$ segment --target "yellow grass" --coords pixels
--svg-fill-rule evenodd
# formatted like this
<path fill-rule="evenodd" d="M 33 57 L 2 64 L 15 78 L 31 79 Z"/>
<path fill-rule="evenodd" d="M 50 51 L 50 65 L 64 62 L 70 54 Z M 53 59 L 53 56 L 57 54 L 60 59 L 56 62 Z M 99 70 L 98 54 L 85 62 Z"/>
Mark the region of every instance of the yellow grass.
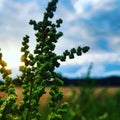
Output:
<path fill-rule="evenodd" d="M 72 94 L 72 92 L 71 87 L 60 87 L 60 91 L 64 92 L 64 99 L 67 100 L 71 98 Z M 45 104 L 48 100 L 50 98 L 49 93 L 50 88 L 48 88 L 50 87 L 46 88 L 46 94 L 43 95 L 40 99 L 41 104 Z M 15 88 L 17 89 L 15 89 L 18 96 L 17 101 L 15 101 L 19 104 L 23 97 L 22 94 L 22 88 L 18 87 Z M 119 90 L 119 88 L 113 87 L 108 87 L 107 90 L 109 94 L 113 94 L 114 93 L 118 90 Z M 98 87 L 100 88 L 96 88 L 95 93 L 96 94 L 97 94 L 105 87 Z M 0 92 L 0 96 L 3 96 L 1 97 L 6 98 L 7 96 L 8 95 L 4 92 Z M 79 87 L 73 87 L 73 88 L 78 95 L 79 92 Z"/>

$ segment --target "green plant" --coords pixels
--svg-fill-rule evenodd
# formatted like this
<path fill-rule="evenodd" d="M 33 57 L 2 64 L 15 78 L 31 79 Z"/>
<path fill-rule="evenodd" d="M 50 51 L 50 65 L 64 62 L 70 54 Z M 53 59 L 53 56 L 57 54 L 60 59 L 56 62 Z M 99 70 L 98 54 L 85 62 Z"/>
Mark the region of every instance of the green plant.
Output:
<path fill-rule="evenodd" d="M 2 59 L 2 53 L 0 53 L 0 64 L 1 66 L 0 71 L 3 77 L 4 81 L 4 85 L 0 85 L 0 89 L 8 94 L 7 98 L 5 99 L 0 98 L 0 120 L 10 120 L 8 119 L 15 120 L 37 120 L 42 119 L 41 114 L 42 108 L 40 108 L 40 104 L 39 100 L 44 93 L 45 95 L 46 91 L 47 81 L 51 80 L 51 86 L 49 94 L 50 94 L 51 98 L 49 102 L 49 113 L 47 119 L 50 120 L 62 120 L 63 118 L 63 113 L 65 113 L 69 104 L 65 102 L 63 103 L 58 102 L 63 99 L 64 93 L 59 90 L 59 86 L 63 84 L 62 80 L 59 79 L 59 75 L 55 72 L 55 68 L 60 66 L 60 61 L 65 61 L 67 56 L 71 59 L 73 59 L 75 54 L 79 55 L 78 56 L 82 55 L 82 53 L 86 53 L 89 49 L 88 45 L 82 48 L 79 46 L 77 49 L 73 48 L 69 51 L 65 50 L 62 55 L 57 55 L 54 51 L 56 44 L 58 40 L 63 34 L 62 32 L 57 32 L 57 28 L 61 27 L 62 19 L 60 19 L 56 20 L 56 23 L 53 23 L 51 19 L 54 17 L 54 13 L 56 10 L 56 5 L 58 1 L 59 0 L 52 0 L 52 1 L 48 3 L 48 7 L 47 7 L 42 21 L 37 22 L 34 20 L 30 20 L 29 24 L 34 26 L 33 27 L 36 32 L 35 34 L 36 38 L 36 45 L 34 50 L 33 53 L 30 52 L 28 42 L 29 44 L 29 37 L 27 34 L 23 39 L 22 44 L 21 51 L 23 54 L 21 57 L 21 62 L 23 62 L 23 66 L 20 66 L 19 70 L 22 72 L 22 76 L 19 77 L 23 84 L 22 86 L 23 90 L 23 99 L 20 104 L 21 105 L 16 104 L 16 99 L 17 97 L 15 91 L 15 87 L 13 86 L 12 79 L 9 75 L 11 72 L 4 67 L 7 65 Z"/>
<path fill-rule="evenodd" d="M 17 114 L 18 108 L 17 104 L 15 102 L 17 98 L 17 96 L 15 92 L 15 88 L 13 84 L 12 83 L 12 79 L 9 75 L 11 74 L 11 70 L 6 68 L 7 64 L 2 58 L 2 54 L 0 50 L 0 67 L 1 65 L 0 70 L 0 72 L 2 76 L 2 77 L 4 80 L 4 84 L 2 85 L 0 85 L 0 91 L 4 92 L 3 91 L 7 93 L 7 95 L 8 95 L 6 99 L 2 99 L 1 95 L 0 98 L 0 120 L 7 120 L 5 119 L 10 115 L 10 114 L 14 116 L 15 115 Z M 6 118 L 4 117 L 6 116 Z"/>
<path fill-rule="evenodd" d="M 82 87 L 81 85 L 79 88 L 79 90 L 77 93 L 75 87 L 72 87 L 71 92 L 72 90 L 72 95 L 69 101 L 70 103 L 70 105 L 67 112 L 64 116 L 64 119 L 67 120 L 119 120 L 119 116 L 120 106 L 119 102 L 120 100 L 120 92 L 119 90 L 114 93 L 115 94 L 110 94 L 108 91 L 108 89 L 111 89 L 111 87 L 97 87 L 95 83 L 95 81 L 91 82 L 90 75 L 92 67 L 92 64 L 91 64 L 88 69 L 86 77 L 84 79 L 85 82 Z M 96 90 L 100 90 L 99 92 Z"/>

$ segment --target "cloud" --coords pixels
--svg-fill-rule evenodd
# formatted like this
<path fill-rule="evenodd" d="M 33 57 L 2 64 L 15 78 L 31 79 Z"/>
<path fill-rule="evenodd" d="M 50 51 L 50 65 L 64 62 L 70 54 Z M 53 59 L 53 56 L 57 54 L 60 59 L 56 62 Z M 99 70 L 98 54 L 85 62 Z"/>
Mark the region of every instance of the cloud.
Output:
<path fill-rule="evenodd" d="M 103 1 L 99 0 L 75 0 L 77 1 L 71 0 L 74 9 L 70 10 L 65 6 L 61 6 L 62 9 L 59 9 L 62 11 L 58 15 L 62 16 L 62 17 L 64 21 L 62 27 L 62 29 L 64 33 L 63 39 L 68 39 L 70 41 L 74 41 L 80 45 L 88 45 L 93 49 L 91 50 L 96 50 L 96 52 L 103 49 L 102 46 L 99 45 L 100 42 L 98 41 L 107 41 L 105 42 L 106 44 L 107 50 L 113 50 L 113 48 L 116 48 L 116 45 L 119 45 L 114 43 L 114 38 L 119 38 L 120 34 L 120 26 L 119 22 L 118 22 L 120 18 L 118 17 L 120 16 L 119 9 L 120 5 L 118 0 L 107 0 Z M 77 12 L 80 8 L 81 13 Z M 113 46 L 113 47 L 111 46 L 112 44 Z"/>
<path fill-rule="evenodd" d="M 112 75 L 116 76 L 120 76 L 120 70 L 112 70 L 110 71 L 102 74 L 105 75 L 102 77 L 110 76 L 114 76 Z"/>
<path fill-rule="evenodd" d="M 7 47 L 10 46 L 10 43 L 14 44 L 15 47 L 16 45 L 16 51 L 19 47 L 19 52 L 20 50 L 21 44 L 23 36 L 25 36 L 27 34 L 31 36 L 31 40 L 33 40 L 29 42 L 33 44 L 34 44 L 35 39 L 33 31 L 31 26 L 28 24 L 30 19 L 40 20 L 43 16 L 41 16 L 42 8 L 36 1 L 29 1 L 25 2 L 10 0 L 12 1 L 4 1 L 3 7 L 0 11 L 0 17 L 1 15 L 0 24 L 0 42 L 0 48 L 9 50 L 8 49 Z"/>
<path fill-rule="evenodd" d="M 112 50 L 116 52 L 118 52 L 120 49 L 119 45 L 120 33 L 120 23 L 118 22 L 120 19 L 120 14 L 119 10 L 120 6 L 120 1 L 118 0 L 107 0 L 103 1 L 99 0 L 75 0 L 77 1 L 71 0 L 72 1 L 74 10 L 77 17 L 75 17 L 74 22 L 76 25 L 73 24 L 70 31 L 71 34 L 67 33 L 71 36 L 75 36 L 74 39 L 77 36 L 77 38 L 81 38 L 85 43 L 91 47 L 91 49 L 97 52 L 99 50 L 103 51 L 103 43 L 104 45 L 104 51 L 112 52 Z M 79 34 L 80 37 L 78 37 Z M 105 41 L 104 43 L 102 42 Z M 73 23 L 72 21 L 71 23 Z M 78 26 L 78 30 L 77 28 Z M 73 32 L 74 31 L 76 32 Z M 79 31 L 81 32 L 78 32 Z"/>
<path fill-rule="evenodd" d="M 119 63 L 120 61 L 120 54 L 116 53 L 112 52 L 114 53 L 109 52 L 111 53 L 105 52 L 107 53 L 103 52 L 96 52 L 98 53 L 94 52 L 95 53 L 91 52 L 93 53 L 87 52 L 89 53 L 84 54 L 81 56 L 75 56 L 75 58 L 73 59 L 69 59 L 69 58 L 65 61 L 67 62 L 61 62 L 62 65 L 81 65 L 91 63 L 100 63 L 98 64 L 105 63 Z"/>
<path fill-rule="evenodd" d="M 83 78 L 87 77 L 88 73 L 89 67 L 91 63 L 88 63 L 80 65 L 71 65 L 67 66 L 66 64 L 66 67 L 61 66 L 57 71 L 59 72 L 59 69 L 62 69 L 63 73 L 62 71 L 62 75 L 65 77 L 72 78 L 77 78 L 75 77 L 79 78 Z M 105 73 L 105 68 L 103 64 L 99 64 L 95 63 L 94 65 L 93 63 L 93 66 L 90 72 L 90 76 L 88 77 L 103 77 Z M 75 70 L 71 72 L 69 71 L 75 68 L 76 68 L 76 70 Z M 77 66 L 77 68 L 75 67 Z"/>
<path fill-rule="evenodd" d="M 73 13 L 75 12 L 69 9 L 65 6 L 63 5 L 65 4 L 61 4 L 59 5 L 58 3 L 58 10 L 56 12 L 58 13 L 55 13 L 56 17 L 58 18 L 62 16 L 62 18 L 64 21 L 64 23 L 63 24 L 67 22 L 68 24 L 76 19 L 77 16 L 75 15 L 77 14 Z M 66 23 L 66 25 L 67 25 L 67 24 Z"/>
<path fill-rule="evenodd" d="M 25 35 L 26 30 L 29 31 L 27 28 L 29 26 L 27 26 L 30 19 L 35 18 L 33 19 L 39 20 L 41 18 L 40 13 L 41 12 L 40 7 L 37 3 L 32 1 L 31 2 L 23 3 L 25 2 L 21 2 L 15 1 L 17 2 L 10 0 L 12 1 L 7 1 L 4 5 L 4 10 L 3 8 L 1 12 L 0 10 L 1 16 L 0 24 L 1 26 L 0 32 L 8 34 L 9 33 L 13 35 L 20 35 L 19 37 L 21 36 L 21 32 L 23 35 L 23 31 Z"/>
<path fill-rule="evenodd" d="M 63 66 L 69 66 L 70 64 L 83 66 L 81 69 L 77 70 L 75 74 L 73 76 L 81 74 L 87 69 L 87 65 L 89 65 L 92 61 L 97 67 L 99 63 L 101 65 L 97 68 L 99 71 L 103 71 L 102 74 L 106 72 L 103 64 L 110 62 L 108 63 L 120 62 L 120 53 L 119 55 L 120 47 L 119 48 L 120 40 L 120 22 L 119 24 L 120 14 L 119 10 L 120 6 L 120 1 L 118 0 L 103 0 L 105 1 L 97 0 L 70 0 L 70 5 L 64 4 L 64 0 L 58 4 L 58 8 L 55 14 L 55 19 L 59 18 L 63 18 L 63 23 L 60 29 L 58 30 L 63 31 L 64 35 L 62 38 L 60 38 L 57 44 L 55 52 L 59 54 L 61 54 L 64 50 L 73 48 L 74 47 L 87 45 L 91 47 L 90 51 L 86 54 L 80 57 L 77 57 L 73 60 L 71 60 L 67 59 L 66 63 L 62 63 Z M 30 19 L 41 20 L 43 16 L 43 9 L 45 9 L 48 1 L 50 1 L 51 0 L 46 0 L 42 1 L 34 0 L 28 1 L 30 0 L 24 1 L 26 0 L 17 1 L 11 0 L 9 1 L 5 0 L 1 0 L 0 5 L 0 18 L 1 16 L 0 25 L 1 25 L 0 30 L 0 47 L 4 47 L 4 49 L 8 49 L 7 46 L 13 46 L 8 42 L 14 43 L 17 49 L 21 46 L 22 37 L 26 34 L 30 35 L 31 37 L 30 45 L 32 45 L 32 50 L 35 42 L 35 38 L 33 33 L 32 28 L 28 23 Z M 66 75 L 70 75 L 72 73 L 66 73 Z"/>
<path fill-rule="evenodd" d="M 120 48 L 120 35 L 115 35 L 117 36 L 110 36 L 109 39 L 110 40 L 109 45 L 111 49 L 115 52 L 119 54 Z"/>
<path fill-rule="evenodd" d="M 0 3 L 0 11 L 2 9 L 4 2 L 4 0 L 1 0 Z"/>
<path fill-rule="evenodd" d="M 75 0 L 77 1 L 71 0 L 73 4 L 73 7 L 76 13 L 79 17 L 89 17 L 94 14 L 98 11 L 103 10 L 104 11 L 108 11 L 114 8 L 115 4 L 113 3 L 116 3 L 117 0 L 103 0 L 105 1 L 97 0 Z"/>
<path fill-rule="evenodd" d="M 83 14 L 85 11 L 89 11 L 92 7 L 91 5 L 92 5 L 90 0 L 85 0 L 87 1 L 83 0 L 76 0 L 78 1 L 74 1 L 73 6 L 75 10 L 76 14 L 83 15 Z"/>
<path fill-rule="evenodd" d="M 91 63 L 84 63 L 86 64 L 77 65 L 73 64 L 75 65 L 61 65 L 60 68 L 57 69 L 57 72 L 60 73 L 65 77 L 72 78 L 83 78 L 87 77 L 89 67 Z M 108 64 L 106 63 L 99 63 L 95 62 L 97 63 L 93 63 L 93 66 L 90 72 L 90 76 L 88 77 L 95 78 L 99 78 L 109 76 L 116 75 L 120 75 L 120 71 L 119 68 L 114 69 L 110 68 L 111 66 L 110 67 L 108 62 Z M 120 66 L 120 64 L 116 65 L 119 66 Z M 113 62 L 113 64 L 111 63 L 113 66 L 114 64 Z M 62 70 L 62 73 L 61 72 Z"/>

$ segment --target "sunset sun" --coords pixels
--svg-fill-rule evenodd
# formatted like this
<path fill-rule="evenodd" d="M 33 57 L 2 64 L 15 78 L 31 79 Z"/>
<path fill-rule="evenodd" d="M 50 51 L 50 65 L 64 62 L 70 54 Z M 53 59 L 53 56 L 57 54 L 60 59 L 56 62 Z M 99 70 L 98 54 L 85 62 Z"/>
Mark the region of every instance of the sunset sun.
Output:
<path fill-rule="evenodd" d="M 11 48 L 13 49 L 10 49 L 3 51 L 3 60 L 7 62 L 7 67 L 11 69 L 18 68 L 19 67 L 21 62 L 20 61 L 20 57 L 21 55 L 19 51 L 18 52 L 15 48 Z"/>

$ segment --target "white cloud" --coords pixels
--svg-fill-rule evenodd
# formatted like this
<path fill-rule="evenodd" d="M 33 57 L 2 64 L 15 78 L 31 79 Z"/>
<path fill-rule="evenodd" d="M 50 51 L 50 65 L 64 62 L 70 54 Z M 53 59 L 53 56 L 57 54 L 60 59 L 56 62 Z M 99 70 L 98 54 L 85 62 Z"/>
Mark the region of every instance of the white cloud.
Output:
<path fill-rule="evenodd" d="M 5 0 L 1 0 L 0 3 L 0 11 L 3 7 L 3 5 Z"/>
<path fill-rule="evenodd" d="M 3 50 L 5 48 L 6 50 L 6 45 L 5 47 L 6 42 L 8 43 L 12 42 L 12 45 L 14 42 L 15 47 L 17 42 L 17 46 L 21 47 L 19 46 L 22 44 L 20 44 L 24 35 L 27 34 L 31 36 L 33 38 L 34 38 L 33 35 L 32 27 L 34 26 L 31 26 L 28 24 L 30 19 L 40 20 L 42 16 L 41 17 L 41 12 L 39 4 L 38 5 L 35 1 L 25 2 L 26 3 L 17 1 L 16 2 L 12 1 L 7 1 L 5 5 L 4 3 L 4 9 L 1 11 L 2 15 L 0 22 L 1 27 L 0 28 L 0 46 Z"/>
<path fill-rule="evenodd" d="M 57 45 L 56 43 L 56 47 L 55 52 L 58 54 L 62 54 L 65 50 L 69 50 L 73 48 L 77 48 L 79 46 L 84 47 L 82 46 L 88 45 L 89 46 L 89 44 L 87 44 L 87 43 L 91 42 L 89 41 L 86 43 L 85 42 L 81 40 L 75 40 L 75 38 L 73 39 L 69 37 L 63 37 L 59 39 Z"/>
<path fill-rule="evenodd" d="M 76 14 L 72 11 L 68 10 L 65 6 L 61 5 L 59 6 L 58 7 L 57 14 L 56 15 L 58 19 L 60 15 L 60 17 L 63 17 L 61 18 L 65 21 L 64 22 L 68 23 L 73 21 L 77 18 Z"/>
<path fill-rule="evenodd" d="M 103 73 L 103 77 L 110 76 L 114 76 L 112 75 L 116 76 L 120 76 L 120 70 L 112 70 L 108 72 L 105 72 Z"/>
<path fill-rule="evenodd" d="M 73 9 L 74 7 L 76 14 L 80 17 L 84 17 L 82 18 L 86 17 L 84 18 L 88 17 L 87 18 L 91 16 L 98 11 L 101 10 L 109 11 L 114 8 L 114 3 L 113 5 L 114 1 L 115 0 L 103 0 L 105 1 L 97 0 L 78 0 L 74 1 L 76 0 L 71 0 L 73 4 Z"/>
<path fill-rule="evenodd" d="M 20 3 L 16 2 L 15 4 L 15 2 L 12 4 L 13 3 L 9 4 L 12 6 L 10 6 L 12 10 L 13 10 L 17 11 L 15 12 L 18 18 L 24 20 L 26 18 L 30 19 L 30 17 L 34 18 L 35 19 L 39 17 L 40 10 L 40 6 L 35 2 L 31 1 L 26 3 L 22 3 L 18 2 Z"/>
<path fill-rule="evenodd" d="M 70 71 L 70 73 L 66 71 L 63 72 L 63 75 L 70 78 L 81 77 L 79 78 L 84 77 L 87 75 L 88 68 L 91 63 L 93 63 L 93 68 L 92 68 L 90 76 L 93 77 L 104 77 L 110 75 L 119 75 L 120 73 L 120 71 L 106 71 L 105 65 L 108 64 L 120 63 L 120 54 L 114 53 L 103 52 L 91 53 L 87 52 L 89 53 L 84 54 L 81 56 L 77 56 L 73 59 L 69 59 L 69 57 L 66 62 L 61 62 L 61 66 L 66 66 L 64 67 L 71 66 L 80 66 L 80 70 L 79 68 L 76 72 L 71 73 Z"/>
<path fill-rule="evenodd" d="M 105 72 L 102 63 L 108 62 L 111 63 L 116 62 L 120 62 L 120 54 L 117 52 L 118 53 L 110 52 L 112 53 L 104 52 L 99 52 L 97 51 L 95 47 L 95 43 L 98 39 L 99 37 L 98 33 L 97 36 L 93 36 L 92 31 L 94 32 L 94 30 L 90 29 L 89 30 L 87 25 L 82 23 L 81 18 L 87 18 L 97 13 L 97 11 L 102 10 L 109 11 L 114 8 L 114 4 L 111 4 L 115 1 L 113 0 L 103 0 L 105 1 L 97 0 L 71 0 L 73 4 L 73 7 L 75 11 L 69 10 L 64 6 L 59 6 L 56 14 L 56 18 L 62 17 L 63 21 L 62 28 L 59 28 L 63 31 L 64 35 L 58 42 L 56 47 L 56 51 L 59 55 L 60 54 L 66 49 L 70 49 L 74 47 L 87 45 L 91 46 L 91 50 L 87 53 L 81 57 L 77 57 L 73 60 L 69 60 L 69 59 L 64 63 L 61 64 L 64 65 L 70 65 L 70 64 L 74 65 L 79 64 L 79 65 L 83 65 L 82 69 L 78 70 L 73 76 L 77 76 L 84 73 L 84 70 L 86 73 L 87 66 L 84 65 L 87 64 L 87 65 L 92 62 L 96 64 L 97 62 L 101 65 L 96 69 L 102 73 Z M 16 47 L 17 45 L 17 48 L 20 48 L 22 37 L 26 34 L 30 35 L 31 39 L 30 43 L 33 49 L 33 41 L 35 40 L 33 35 L 32 26 L 28 25 L 29 20 L 32 18 L 36 20 L 40 20 L 43 16 L 43 12 L 41 4 L 39 4 L 34 0 L 27 2 L 24 3 L 20 2 L 7 1 L 8 7 L 4 6 L 5 4 L 4 5 L 5 0 L 1 0 L 0 5 L 0 11 L 2 7 L 3 16 L 1 17 L 0 24 L 1 25 L 0 30 L 1 35 L 0 36 L 0 47 L 5 49 L 9 49 L 7 47 L 8 42 L 13 42 Z M 106 34 L 106 36 L 102 36 L 110 40 L 109 45 L 111 49 L 118 51 L 120 50 L 119 43 L 120 43 L 119 36 L 111 35 L 109 38 Z M 92 49 L 96 50 L 92 53 Z M 66 73 L 64 74 L 68 74 L 70 73 Z"/>
<path fill-rule="evenodd" d="M 67 36 L 72 37 L 70 36 L 80 38 L 86 40 L 84 39 L 89 39 L 90 33 L 86 28 L 84 24 L 80 23 L 75 23 L 72 25 L 73 26 L 68 29 L 70 30 L 66 30 L 65 33 L 66 33 L 65 36 Z"/>
<path fill-rule="evenodd" d="M 95 77 L 99 78 L 109 76 L 118 75 L 116 76 L 120 75 L 120 70 L 114 70 L 108 71 L 107 72 L 106 67 L 104 63 L 96 63 L 98 62 L 94 63 L 92 68 L 90 72 L 90 76 L 88 77 L 97 78 Z M 66 71 L 62 72 L 62 74 L 64 77 L 73 78 L 83 78 L 87 77 L 88 70 L 90 63 L 88 63 L 84 64 L 86 63 L 80 65 L 80 69 L 79 69 L 76 71 L 71 73 L 71 72 Z M 68 69 L 72 69 L 73 66 L 74 68 L 74 64 L 71 68 Z M 67 65 L 66 66 L 67 68 Z"/>
<path fill-rule="evenodd" d="M 59 39 L 57 45 L 56 43 L 56 47 L 55 51 L 57 54 L 61 54 L 65 51 L 64 50 L 68 49 L 68 50 L 76 46 L 76 42 L 68 40 L 69 39 L 64 38 L 63 39 Z"/>
<path fill-rule="evenodd" d="M 66 71 L 64 71 L 63 76 L 71 78 L 77 78 L 75 77 L 82 78 L 88 77 L 87 75 L 88 73 L 89 65 L 92 63 L 85 63 L 87 64 L 83 64 L 79 67 L 81 68 L 76 71 L 77 72 L 70 73 Z M 103 77 L 105 72 L 105 68 L 103 64 L 99 64 L 95 63 L 94 65 L 93 63 L 93 66 L 90 72 L 90 76 L 89 77 Z"/>
<path fill-rule="evenodd" d="M 24 21 L 25 23 L 25 20 L 32 18 L 36 19 L 40 18 L 41 8 L 39 4 L 38 4 L 34 1 L 27 2 L 23 2 L 15 1 L 17 2 L 13 1 L 9 1 L 4 5 L 4 9 L 2 10 L 2 14 L 4 14 L 3 17 L 9 17 L 9 21 L 11 17 L 11 19 L 15 19 L 14 20 L 13 22 L 18 23 L 20 21 Z M 19 21 L 14 21 L 17 19 Z"/>
<path fill-rule="evenodd" d="M 84 13 L 89 6 L 90 8 L 91 2 L 90 0 L 77 0 L 76 2 L 75 0 L 73 6 L 77 14 L 81 14 L 80 15 Z"/>
<path fill-rule="evenodd" d="M 103 52 L 99 53 L 101 52 L 93 53 L 89 53 L 89 52 L 85 54 L 84 54 L 81 56 L 75 56 L 75 58 L 73 59 L 69 59 L 69 58 L 65 61 L 67 62 L 61 62 L 62 65 L 81 65 L 90 63 L 94 63 L 97 64 L 95 63 L 101 64 L 108 63 L 112 63 L 116 62 L 114 63 L 120 62 L 120 54 L 114 53 Z"/>
<path fill-rule="evenodd" d="M 108 38 L 110 42 L 109 43 L 110 48 L 113 48 L 111 49 L 117 53 L 120 53 L 119 50 L 120 52 L 120 36 L 109 36 L 109 38 Z"/>
<path fill-rule="evenodd" d="M 41 12 L 40 7 L 37 3 L 32 1 L 30 2 L 25 3 L 23 2 L 17 2 L 9 1 L 4 5 L 4 9 L 2 11 L 3 16 L 2 17 L 1 21 L 6 24 L 8 25 L 9 23 L 9 26 L 19 25 L 19 26 L 16 27 L 20 27 L 21 24 L 22 25 L 24 26 L 24 23 L 27 24 L 31 18 L 36 19 L 37 19 L 37 20 L 41 18 L 40 13 Z"/>

